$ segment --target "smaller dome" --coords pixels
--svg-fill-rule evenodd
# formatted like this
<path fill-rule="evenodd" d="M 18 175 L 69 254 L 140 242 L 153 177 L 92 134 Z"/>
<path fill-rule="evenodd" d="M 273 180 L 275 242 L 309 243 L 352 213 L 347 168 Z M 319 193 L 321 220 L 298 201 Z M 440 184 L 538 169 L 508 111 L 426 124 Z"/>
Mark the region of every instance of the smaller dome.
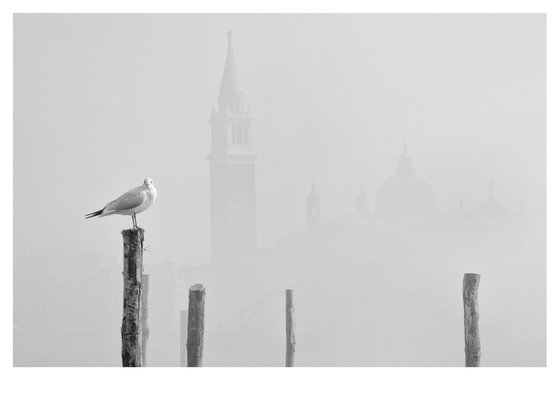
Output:
<path fill-rule="evenodd" d="M 381 219 L 395 221 L 407 221 L 433 213 L 436 208 L 436 200 L 434 190 L 423 178 L 416 174 L 406 147 L 399 160 L 399 164 L 396 173 L 382 184 L 377 192 L 375 206 L 376 213 Z"/>

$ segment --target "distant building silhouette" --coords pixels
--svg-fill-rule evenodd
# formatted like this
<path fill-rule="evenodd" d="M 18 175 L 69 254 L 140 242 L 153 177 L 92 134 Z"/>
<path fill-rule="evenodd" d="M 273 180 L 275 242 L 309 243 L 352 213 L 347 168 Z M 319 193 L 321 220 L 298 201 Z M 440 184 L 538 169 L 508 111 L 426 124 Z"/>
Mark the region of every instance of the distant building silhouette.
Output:
<path fill-rule="evenodd" d="M 210 163 L 211 213 L 211 263 L 229 262 L 256 246 L 255 160 L 256 156 L 253 146 L 253 138 L 251 126 L 252 119 L 249 110 L 244 103 L 244 97 L 240 87 L 232 48 L 230 31 L 228 35 L 228 44 L 227 55 L 218 98 L 218 111 L 212 111 L 210 122 L 211 126 L 211 151 L 208 157 Z"/>
<path fill-rule="evenodd" d="M 483 238 L 485 230 L 523 229 L 528 223 L 521 209 L 519 214 L 509 210 L 498 203 L 495 197 L 493 183 L 489 184 L 487 201 L 477 207 L 466 209 L 461 199 L 458 210 L 444 211 L 437 211 L 435 191 L 426 180 L 417 174 L 412 164 L 412 160 L 405 145 L 403 152 L 399 157 L 396 172 L 382 183 L 377 191 L 374 212 L 370 213 L 369 209 L 371 204 L 362 185 L 354 201 L 354 214 L 344 214 L 325 219 L 320 219 L 320 202 L 314 183 L 307 199 L 307 231 L 303 230 L 279 239 L 276 247 L 294 249 L 307 249 L 311 246 L 321 246 L 321 249 L 335 245 L 351 254 L 357 253 L 356 244 L 370 244 L 375 247 L 378 241 L 393 238 L 400 239 L 399 233 L 393 234 L 394 230 L 407 229 L 418 235 L 429 233 L 434 241 L 453 235 L 470 238 L 471 233 L 478 234 Z M 369 252 L 364 256 L 365 260 L 373 252 Z"/>
<path fill-rule="evenodd" d="M 304 246 L 312 240 L 319 246 L 329 246 L 336 241 L 340 248 L 355 252 L 355 241 L 366 241 L 374 246 L 384 233 L 397 227 L 414 225 L 417 230 L 433 230 L 440 237 L 454 230 L 493 228 L 515 228 L 526 224 L 522 210 L 521 215 L 510 211 L 498 204 L 494 196 L 493 182 L 489 184 L 487 202 L 478 207 L 465 209 L 461 198 L 459 210 L 438 211 L 434 189 L 415 169 L 406 144 L 398 160 L 395 173 L 382 182 L 376 193 L 374 203 L 369 200 L 363 185 L 354 200 L 354 214 L 344 214 L 328 219 L 322 219 L 321 201 L 314 181 L 306 200 L 306 229 L 279 240 L 276 247 Z M 233 263 L 266 257 L 271 258 L 277 254 L 273 250 L 257 249 L 256 240 L 255 174 L 254 166 L 256 155 L 253 145 L 250 111 L 245 107 L 243 94 L 240 88 L 231 42 L 231 32 L 228 32 L 228 50 L 218 100 L 218 111 L 212 111 L 212 148 L 209 156 L 211 173 L 211 251 L 213 263 Z M 345 233 L 355 238 L 352 243 Z"/>

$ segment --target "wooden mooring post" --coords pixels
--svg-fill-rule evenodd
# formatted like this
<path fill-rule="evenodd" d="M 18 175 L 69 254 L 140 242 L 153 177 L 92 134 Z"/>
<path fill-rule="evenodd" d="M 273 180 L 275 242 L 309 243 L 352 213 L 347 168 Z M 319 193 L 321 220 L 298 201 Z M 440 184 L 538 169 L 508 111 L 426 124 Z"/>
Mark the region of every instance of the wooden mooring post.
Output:
<path fill-rule="evenodd" d="M 124 287 L 123 300 L 123 314 L 121 330 L 122 346 L 121 351 L 122 363 L 123 367 L 140 367 L 143 365 L 142 360 L 142 325 L 140 320 L 142 307 L 142 286 L 143 264 L 143 252 L 144 230 L 140 228 L 122 230 L 124 248 L 123 273 Z"/>
<path fill-rule="evenodd" d="M 480 365 L 481 349 L 478 322 L 479 317 L 478 296 L 478 290 L 480 282 L 480 274 L 469 273 L 465 273 L 463 281 L 463 293 L 464 315 L 465 343 L 465 367 L 479 367 Z"/>
<path fill-rule="evenodd" d="M 149 287 L 150 283 L 150 275 L 145 273 L 142 277 L 142 283 L 141 306 L 141 319 L 142 341 L 142 364 L 144 367 L 147 366 L 147 348 L 149 336 L 148 315 L 149 312 L 148 307 Z"/>
<path fill-rule="evenodd" d="M 189 288 L 188 322 L 187 339 L 187 367 L 201 367 L 203 360 L 204 319 L 205 289 L 203 285 L 199 284 L 195 284 Z"/>
<path fill-rule="evenodd" d="M 180 313 L 180 367 L 187 367 L 187 330 L 188 314 L 188 310 L 181 310 Z"/>
<path fill-rule="evenodd" d="M 295 342 L 296 344 L 295 333 L 295 312 L 293 302 L 293 290 L 287 288 L 286 293 L 286 367 L 294 367 Z"/>

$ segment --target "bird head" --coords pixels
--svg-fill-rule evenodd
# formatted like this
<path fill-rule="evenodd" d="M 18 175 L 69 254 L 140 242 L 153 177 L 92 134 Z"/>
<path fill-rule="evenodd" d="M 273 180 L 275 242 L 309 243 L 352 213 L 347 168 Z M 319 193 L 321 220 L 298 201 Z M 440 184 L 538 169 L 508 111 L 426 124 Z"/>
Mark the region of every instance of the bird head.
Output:
<path fill-rule="evenodd" d="M 153 183 L 152 179 L 148 177 L 145 179 L 143 184 L 148 187 L 152 185 Z"/>

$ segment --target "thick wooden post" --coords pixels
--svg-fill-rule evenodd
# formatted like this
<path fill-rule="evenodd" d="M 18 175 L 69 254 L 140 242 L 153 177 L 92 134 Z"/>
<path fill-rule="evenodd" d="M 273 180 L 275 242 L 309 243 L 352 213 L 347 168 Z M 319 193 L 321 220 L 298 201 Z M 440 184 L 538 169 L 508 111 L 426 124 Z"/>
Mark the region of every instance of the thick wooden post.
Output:
<path fill-rule="evenodd" d="M 187 332 L 188 310 L 181 310 L 180 313 L 180 367 L 187 367 Z"/>
<path fill-rule="evenodd" d="M 187 343 L 187 367 L 201 367 L 203 359 L 203 346 L 204 324 L 204 316 L 205 290 L 203 285 L 199 284 L 196 284 L 190 287 L 189 292 L 188 320 Z"/>
<path fill-rule="evenodd" d="M 124 247 L 123 274 L 124 281 L 123 308 L 123 314 L 121 331 L 122 343 L 121 355 L 123 367 L 142 367 L 142 330 L 140 318 L 142 302 L 142 295 L 143 252 L 144 230 L 137 227 L 137 229 L 128 229 L 122 231 Z"/>
<path fill-rule="evenodd" d="M 295 312 L 293 304 L 293 290 L 287 288 L 286 293 L 286 367 L 294 367 L 295 342 L 296 344 L 295 335 Z"/>
<path fill-rule="evenodd" d="M 480 367 L 480 362 L 481 350 L 478 323 L 479 316 L 478 299 L 478 291 L 480 280 L 480 274 L 465 273 L 463 281 L 464 324 L 465 332 L 465 367 Z"/>
<path fill-rule="evenodd" d="M 150 279 L 150 275 L 145 273 L 142 277 L 141 312 L 141 318 L 142 340 L 142 363 L 144 367 L 147 366 L 147 346 L 149 337 L 148 316 L 148 302 Z"/>

